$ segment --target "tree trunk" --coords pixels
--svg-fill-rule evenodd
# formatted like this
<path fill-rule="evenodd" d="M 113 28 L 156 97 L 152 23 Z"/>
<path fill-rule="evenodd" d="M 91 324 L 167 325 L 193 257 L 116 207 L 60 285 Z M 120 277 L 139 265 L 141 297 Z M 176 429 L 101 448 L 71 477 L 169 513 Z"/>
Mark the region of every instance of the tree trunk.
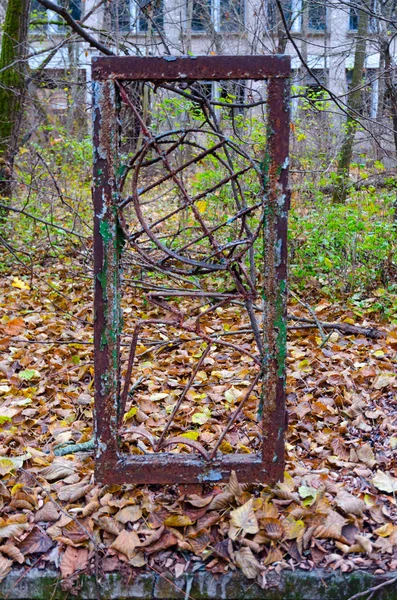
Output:
<path fill-rule="evenodd" d="M 26 67 L 25 60 L 27 52 L 27 38 L 29 18 L 30 0 L 8 0 L 6 15 L 4 24 L 0 58 L 0 195 L 2 204 L 9 204 L 12 193 L 12 181 L 14 160 L 18 145 L 18 138 L 23 108 L 25 91 L 25 79 Z M 0 225 L 5 221 L 7 216 L 6 211 L 1 211 L 0 216 Z"/>
<path fill-rule="evenodd" d="M 359 10 L 359 20 L 354 59 L 354 64 L 352 76 L 352 90 L 348 97 L 348 114 L 345 126 L 345 135 L 339 156 L 337 171 L 337 182 L 334 189 L 333 198 L 333 203 L 345 203 L 349 187 L 348 183 L 349 179 L 350 165 L 352 159 L 354 138 L 358 127 L 357 114 L 362 107 L 362 86 L 365 62 L 366 50 L 366 39 L 368 32 L 369 15 L 367 11 Z"/>

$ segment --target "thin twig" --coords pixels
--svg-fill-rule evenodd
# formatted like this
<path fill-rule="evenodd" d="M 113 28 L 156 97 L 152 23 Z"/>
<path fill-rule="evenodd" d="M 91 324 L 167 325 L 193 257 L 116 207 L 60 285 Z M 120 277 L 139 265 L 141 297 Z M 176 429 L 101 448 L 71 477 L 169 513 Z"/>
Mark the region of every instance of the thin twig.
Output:
<path fill-rule="evenodd" d="M 374 593 L 383 588 L 391 585 L 395 583 L 397 583 L 397 578 L 392 578 L 394 579 L 387 580 L 381 583 L 376 586 L 371 587 L 366 590 L 362 592 L 357 593 L 347 599 L 348 600 L 357 600 L 358 598 L 362 598 L 368 594 L 372 597 Z"/>

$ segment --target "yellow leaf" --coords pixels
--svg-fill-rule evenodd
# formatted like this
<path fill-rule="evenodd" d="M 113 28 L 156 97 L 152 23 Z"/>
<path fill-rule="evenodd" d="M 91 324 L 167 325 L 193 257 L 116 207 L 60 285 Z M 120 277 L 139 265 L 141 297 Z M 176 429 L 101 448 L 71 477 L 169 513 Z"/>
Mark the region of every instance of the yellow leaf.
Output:
<path fill-rule="evenodd" d="M 373 533 L 381 537 L 387 537 L 391 535 L 394 531 L 394 527 L 392 523 L 387 523 L 373 531 Z"/>
<path fill-rule="evenodd" d="M 228 442 L 224 440 L 220 445 L 219 449 L 220 449 L 221 452 L 225 454 L 232 453 L 233 451 L 233 446 Z"/>
<path fill-rule="evenodd" d="M 132 418 L 138 412 L 138 408 L 135 406 L 134 406 L 124 415 L 123 420 L 126 421 Z"/>
<path fill-rule="evenodd" d="M 305 530 L 305 525 L 303 520 L 295 520 L 292 515 L 288 515 L 286 519 L 285 518 L 282 524 L 284 529 L 286 539 L 291 540 L 299 538 Z"/>
<path fill-rule="evenodd" d="M 199 432 L 197 431 L 192 431 L 194 430 L 186 432 L 182 434 L 181 433 L 179 437 L 184 437 L 188 439 L 197 440 L 199 436 Z"/>
<path fill-rule="evenodd" d="M 190 525 L 192 525 L 192 521 L 191 520 L 188 516 L 184 515 L 171 515 L 164 521 L 164 525 L 168 526 L 169 527 L 182 527 Z"/>
<path fill-rule="evenodd" d="M 201 200 L 197 202 L 196 205 L 200 213 L 200 214 L 204 214 L 206 210 L 207 204 L 208 203 L 204 200 Z"/>
<path fill-rule="evenodd" d="M 14 277 L 12 282 L 11 284 L 12 286 L 21 290 L 30 290 L 30 286 L 26 283 L 20 279 L 16 277 Z"/>
<path fill-rule="evenodd" d="M 236 527 L 243 530 L 245 534 L 246 533 L 254 534 L 258 532 L 259 528 L 257 520 L 254 512 L 253 505 L 253 499 L 251 498 L 250 500 L 240 507 L 230 512 L 231 519 L 231 523 Z"/>
<path fill-rule="evenodd" d="M 210 410 L 206 407 L 205 406 L 202 412 L 194 413 L 192 416 L 192 422 L 201 425 L 205 424 L 208 420 L 210 418 L 211 414 Z"/>

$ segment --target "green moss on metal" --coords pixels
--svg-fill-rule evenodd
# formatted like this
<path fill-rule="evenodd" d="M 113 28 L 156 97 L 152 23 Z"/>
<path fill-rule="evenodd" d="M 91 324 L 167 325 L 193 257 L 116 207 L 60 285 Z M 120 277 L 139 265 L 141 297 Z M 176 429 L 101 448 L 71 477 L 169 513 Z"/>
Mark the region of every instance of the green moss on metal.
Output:
<path fill-rule="evenodd" d="M 287 325 L 284 312 L 284 296 L 286 288 L 286 280 L 279 281 L 280 282 L 275 304 L 276 312 L 276 318 L 275 316 L 274 326 L 277 330 L 276 344 L 277 350 L 277 355 L 276 355 L 278 366 L 277 374 L 279 377 L 283 376 L 285 364 L 287 348 Z"/>

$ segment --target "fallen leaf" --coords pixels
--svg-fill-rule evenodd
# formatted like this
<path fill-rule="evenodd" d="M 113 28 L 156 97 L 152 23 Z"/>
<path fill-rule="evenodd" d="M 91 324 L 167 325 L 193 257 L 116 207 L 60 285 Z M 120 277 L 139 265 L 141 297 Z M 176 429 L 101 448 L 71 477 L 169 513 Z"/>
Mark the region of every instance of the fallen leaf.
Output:
<path fill-rule="evenodd" d="M 115 517 L 120 523 L 125 524 L 129 522 L 133 523 L 139 520 L 142 516 L 142 510 L 140 506 L 136 505 L 130 505 L 123 508 L 119 511 Z"/>
<path fill-rule="evenodd" d="M 379 470 L 378 470 L 375 476 L 372 480 L 373 485 L 378 489 L 387 493 L 395 493 L 397 490 L 397 479 L 393 477 L 388 473 L 385 473 Z"/>
<path fill-rule="evenodd" d="M 182 527 L 190 525 L 192 525 L 192 522 L 188 516 L 184 515 L 171 515 L 165 519 L 164 524 L 165 525 L 169 527 Z"/>
<path fill-rule="evenodd" d="M 393 384 L 396 380 L 396 379 L 395 375 L 391 374 L 383 374 L 378 376 L 375 380 L 373 384 L 373 387 L 377 390 L 384 389 L 382 388 L 387 387 Z"/>
<path fill-rule="evenodd" d="M 253 554 L 250 548 L 246 547 L 242 547 L 241 549 L 235 552 L 235 561 L 237 566 L 241 569 L 245 576 L 249 579 L 255 579 L 261 569 L 260 565 Z"/>
<path fill-rule="evenodd" d="M 251 498 L 250 500 L 240 507 L 230 512 L 231 520 L 232 524 L 237 528 L 242 529 L 245 533 L 256 534 L 259 530 L 258 522 L 254 512 L 253 505 L 253 499 Z"/>
<path fill-rule="evenodd" d="M 69 461 L 61 460 L 55 460 L 52 464 L 45 468 L 41 472 L 41 476 L 45 479 L 50 482 L 55 481 L 60 479 L 64 479 L 74 473 L 75 469 L 75 465 Z"/>
<path fill-rule="evenodd" d="M 112 548 L 124 555 L 130 560 L 134 556 L 136 548 L 140 545 L 140 541 L 138 536 L 135 531 L 127 531 L 123 529 L 118 536 L 110 546 Z"/>
<path fill-rule="evenodd" d="M 36 522 L 55 522 L 59 517 L 59 513 L 54 504 L 49 500 L 45 505 L 36 512 L 34 518 Z"/>
<path fill-rule="evenodd" d="M 4 556 L 0 554 L 0 582 L 6 577 L 9 572 L 10 572 L 13 561 L 5 558 Z"/>
<path fill-rule="evenodd" d="M 78 483 L 76 484 L 68 485 L 63 487 L 59 489 L 58 493 L 58 497 L 61 501 L 73 503 L 80 499 L 84 497 L 92 490 L 93 486 L 82 483 Z"/>
<path fill-rule="evenodd" d="M 8 543 L 0 546 L 0 552 L 4 554 L 10 558 L 14 561 L 19 562 L 17 563 L 22 564 L 25 562 L 25 558 L 20 549 L 13 544 L 12 543 Z"/>
<path fill-rule="evenodd" d="M 394 527 L 392 523 L 387 523 L 374 530 L 373 533 L 381 537 L 389 537 L 394 531 Z"/>
<path fill-rule="evenodd" d="M 341 490 L 336 497 L 336 502 L 337 506 L 343 510 L 347 514 L 351 514 L 359 516 L 363 516 L 362 515 L 366 508 L 365 502 L 359 498 L 343 490 Z"/>
<path fill-rule="evenodd" d="M 372 448 L 370 444 L 366 443 L 356 450 L 359 460 L 371 468 L 375 465 L 377 461 L 376 461 L 374 453 Z"/>
<path fill-rule="evenodd" d="M 53 542 L 49 536 L 43 531 L 37 527 L 35 527 L 22 542 L 19 547 L 19 548 L 24 555 L 29 554 L 38 553 L 42 553 L 46 552 L 50 549 L 53 544 Z"/>
<path fill-rule="evenodd" d="M 26 283 L 17 277 L 14 277 L 11 284 L 14 287 L 24 291 L 26 290 L 30 290 L 30 286 Z"/>
<path fill-rule="evenodd" d="M 85 569 L 88 565 L 88 557 L 89 553 L 87 548 L 75 548 L 71 546 L 68 546 L 62 556 L 60 563 L 60 570 L 63 578 L 65 579 L 73 575 L 76 571 L 80 571 Z"/>
<path fill-rule="evenodd" d="M 331 510 L 328 514 L 325 520 L 323 525 L 319 525 L 314 532 L 314 537 L 322 539 L 323 538 L 335 539 L 341 541 L 345 543 L 346 541 L 342 534 L 342 528 L 347 522 L 345 518 L 335 511 Z"/>

